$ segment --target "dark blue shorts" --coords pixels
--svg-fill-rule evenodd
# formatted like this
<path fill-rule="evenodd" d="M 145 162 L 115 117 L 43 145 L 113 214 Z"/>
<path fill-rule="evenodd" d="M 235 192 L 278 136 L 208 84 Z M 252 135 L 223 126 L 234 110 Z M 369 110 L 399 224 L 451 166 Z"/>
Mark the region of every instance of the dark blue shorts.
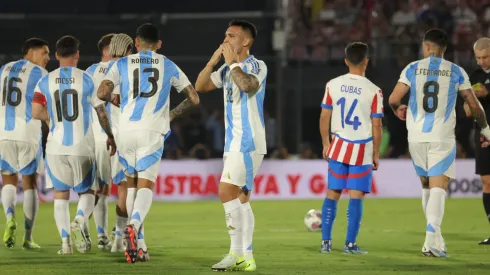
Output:
<path fill-rule="evenodd" d="M 333 190 L 341 190 L 346 189 L 357 190 L 362 191 L 366 193 L 370 193 L 372 184 L 372 164 L 359 166 L 346 164 L 333 160 L 329 160 L 328 179 L 328 189 Z"/>

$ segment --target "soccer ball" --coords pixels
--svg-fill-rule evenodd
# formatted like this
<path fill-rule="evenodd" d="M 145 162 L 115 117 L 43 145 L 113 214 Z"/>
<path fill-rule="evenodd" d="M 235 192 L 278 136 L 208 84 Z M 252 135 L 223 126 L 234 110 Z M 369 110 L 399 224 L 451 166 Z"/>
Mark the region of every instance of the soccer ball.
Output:
<path fill-rule="evenodd" d="M 312 209 L 305 214 L 304 221 L 306 227 L 308 231 L 312 232 L 321 231 L 322 223 L 322 214 L 320 210 Z"/>

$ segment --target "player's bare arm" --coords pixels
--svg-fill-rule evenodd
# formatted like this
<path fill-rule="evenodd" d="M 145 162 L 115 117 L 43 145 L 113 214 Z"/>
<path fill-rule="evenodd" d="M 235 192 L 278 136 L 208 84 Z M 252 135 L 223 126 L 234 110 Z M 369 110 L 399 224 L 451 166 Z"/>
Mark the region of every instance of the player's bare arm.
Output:
<path fill-rule="evenodd" d="M 33 101 L 32 108 L 32 118 L 43 121 L 44 122 L 49 123 L 49 115 L 46 107 L 38 103 L 34 102 Z"/>
<path fill-rule="evenodd" d="M 194 107 L 198 105 L 199 105 L 200 101 L 199 97 L 196 91 L 192 85 L 188 85 L 188 86 L 184 88 L 180 93 L 184 94 L 187 98 L 183 101 L 176 107 L 170 112 L 170 119 L 171 121 L 175 118 L 182 115 L 183 114 Z"/>
<path fill-rule="evenodd" d="M 254 76 L 250 74 L 245 73 L 240 67 L 235 67 L 232 71 L 232 77 L 234 81 L 234 82 L 240 89 L 241 90 L 247 93 L 254 92 L 258 90 L 259 84 L 257 77 Z"/>
<path fill-rule="evenodd" d="M 379 162 L 380 154 L 379 156 L 381 142 L 382 138 L 382 118 L 372 118 L 372 125 L 373 145 L 373 170 L 377 170 L 379 166 Z"/>
<path fill-rule="evenodd" d="M 209 92 L 214 90 L 218 88 L 214 85 L 214 84 L 211 79 L 211 75 L 213 71 L 214 68 L 217 64 L 221 58 L 222 51 L 222 47 L 220 44 L 220 46 L 213 54 L 206 66 L 199 74 L 195 84 L 195 88 L 197 92 L 202 93 Z"/>
<path fill-rule="evenodd" d="M 97 93 L 98 98 L 107 102 L 108 102 L 112 100 L 112 93 L 114 89 L 114 84 L 112 81 L 108 80 L 103 80 L 99 86 Z"/>
<path fill-rule="evenodd" d="M 327 153 L 330 146 L 330 123 L 332 114 L 332 110 L 323 108 L 321 112 L 319 126 L 322 139 L 323 149 L 323 155 L 322 157 L 326 160 L 328 160 L 328 155 Z"/>
<path fill-rule="evenodd" d="M 404 83 L 398 82 L 389 98 L 389 104 L 395 114 L 399 119 L 404 120 L 406 119 L 406 116 L 407 106 L 401 103 L 402 99 L 409 90 L 411 88 L 405 84 Z"/>
<path fill-rule="evenodd" d="M 115 154 L 116 150 L 116 145 L 110 124 L 110 120 L 109 115 L 106 109 L 105 104 L 99 104 L 99 105 L 95 107 L 96 112 L 101 126 L 104 130 L 108 137 L 107 142 L 107 149 L 111 149 L 111 156 Z"/>
<path fill-rule="evenodd" d="M 472 89 L 468 89 L 466 90 L 461 90 L 460 93 L 463 97 L 471 113 L 471 115 L 477 122 L 482 129 L 486 128 L 488 125 L 483 107 L 481 105 Z"/>

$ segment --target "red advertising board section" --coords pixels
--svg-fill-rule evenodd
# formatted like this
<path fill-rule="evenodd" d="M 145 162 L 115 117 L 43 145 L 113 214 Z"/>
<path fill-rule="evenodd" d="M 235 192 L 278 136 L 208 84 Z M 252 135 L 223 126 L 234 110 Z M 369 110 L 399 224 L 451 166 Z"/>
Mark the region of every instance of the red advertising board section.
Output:
<path fill-rule="evenodd" d="M 266 161 L 262 165 L 259 173 L 256 177 L 253 192 L 254 199 L 259 200 L 320 199 L 324 197 L 328 184 L 327 175 L 328 163 L 321 160 Z M 199 161 L 195 160 L 184 160 L 182 161 L 162 161 L 158 178 L 155 185 L 154 194 L 154 200 L 165 201 L 186 201 L 212 199 L 217 198 L 219 180 L 222 167 L 222 160 Z M 410 160 L 402 159 L 400 160 L 382 160 L 378 171 L 374 172 L 371 197 L 376 198 L 413 198 L 420 197 L 421 191 L 420 183 Z M 458 160 L 456 164 L 457 178 L 450 181 L 449 192 L 450 197 L 479 197 L 481 192 L 481 182 L 478 176 L 474 174 L 474 160 Z M 50 202 L 53 198 L 52 190 L 44 188 L 44 176 L 40 176 L 39 180 L 41 200 Z M 113 185 L 111 191 L 112 196 L 117 196 L 117 186 Z M 22 202 L 22 193 L 19 189 L 18 198 Z M 77 199 L 77 195 L 72 192 L 71 199 Z"/>

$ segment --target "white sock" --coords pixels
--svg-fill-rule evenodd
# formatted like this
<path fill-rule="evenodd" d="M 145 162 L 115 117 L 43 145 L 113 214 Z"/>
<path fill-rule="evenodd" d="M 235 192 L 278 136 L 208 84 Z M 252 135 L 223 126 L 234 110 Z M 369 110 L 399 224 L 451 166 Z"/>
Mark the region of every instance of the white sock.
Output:
<path fill-rule="evenodd" d="M 425 243 L 430 246 L 441 249 L 440 247 L 441 231 L 441 226 L 444 214 L 446 191 L 443 189 L 438 187 L 430 189 L 430 196 L 427 205 L 426 213 L 427 219 L 426 235 L 426 239 Z"/>
<path fill-rule="evenodd" d="M 79 196 L 79 201 L 75 218 L 76 219 L 80 222 L 83 222 L 85 225 L 86 219 L 86 218 L 90 216 L 90 215 L 93 211 L 95 202 L 95 194 L 85 193 L 80 195 Z"/>
<path fill-rule="evenodd" d="M 130 220 L 130 224 L 134 225 L 135 231 L 139 231 L 140 227 L 149 211 L 152 203 L 153 194 L 152 190 L 146 188 L 142 188 L 137 191 L 136 198 L 134 202 L 134 207 L 131 216 Z"/>
<path fill-rule="evenodd" d="M 137 243 L 138 249 L 140 248 L 144 250 L 142 251 L 147 251 L 147 247 L 144 238 L 144 223 L 142 223 L 138 232 L 138 238 Z"/>
<path fill-rule="evenodd" d="M 128 218 L 117 215 L 116 216 L 116 226 L 115 239 L 122 239 L 122 233 L 127 225 L 128 221 Z"/>
<path fill-rule="evenodd" d="M 128 218 L 131 218 L 131 216 L 134 206 L 134 202 L 136 198 L 137 190 L 137 188 L 128 188 L 127 190 L 126 207 L 128 215 Z"/>
<path fill-rule="evenodd" d="M 17 187 L 13 185 L 9 184 L 2 186 L 1 193 L 1 197 L 2 203 L 4 210 L 7 219 L 11 218 L 15 218 L 16 195 Z"/>
<path fill-rule="evenodd" d="M 25 222 L 24 221 L 25 232 L 24 239 L 30 241 L 32 240 L 32 232 L 36 218 L 39 205 L 38 193 L 36 189 L 24 190 L 24 201 L 23 205 Z"/>
<path fill-rule="evenodd" d="M 69 209 L 68 200 L 55 199 L 54 202 L 54 211 L 55 221 L 60 235 L 62 239 L 62 243 L 65 244 L 71 244 L 70 237 L 70 216 Z"/>
<path fill-rule="evenodd" d="M 231 242 L 230 247 L 230 253 L 233 253 L 240 257 L 244 256 L 243 255 L 243 234 L 242 229 L 243 231 L 242 223 L 243 211 L 240 200 L 238 198 L 228 202 L 223 203 L 225 214 L 226 223 L 230 237 Z"/>
<path fill-rule="evenodd" d="M 108 228 L 108 196 L 100 194 L 98 196 L 99 198 L 97 204 L 95 205 L 94 212 L 94 218 L 97 228 L 98 237 L 107 236 Z"/>
<path fill-rule="evenodd" d="M 243 249 L 245 260 L 253 260 L 252 241 L 255 221 L 253 212 L 249 202 L 248 202 L 246 203 L 241 204 L 241 206 L 243 210 L 242 222 L 243 228 Z"/>
<path fill-rule="evenodd" d="M 427 205 L 430 195 L 430 189 L 424 189 L 423 187 L 422 192 L 422 204 L 424 215 L 426 218 L 426 213 Z"/>

